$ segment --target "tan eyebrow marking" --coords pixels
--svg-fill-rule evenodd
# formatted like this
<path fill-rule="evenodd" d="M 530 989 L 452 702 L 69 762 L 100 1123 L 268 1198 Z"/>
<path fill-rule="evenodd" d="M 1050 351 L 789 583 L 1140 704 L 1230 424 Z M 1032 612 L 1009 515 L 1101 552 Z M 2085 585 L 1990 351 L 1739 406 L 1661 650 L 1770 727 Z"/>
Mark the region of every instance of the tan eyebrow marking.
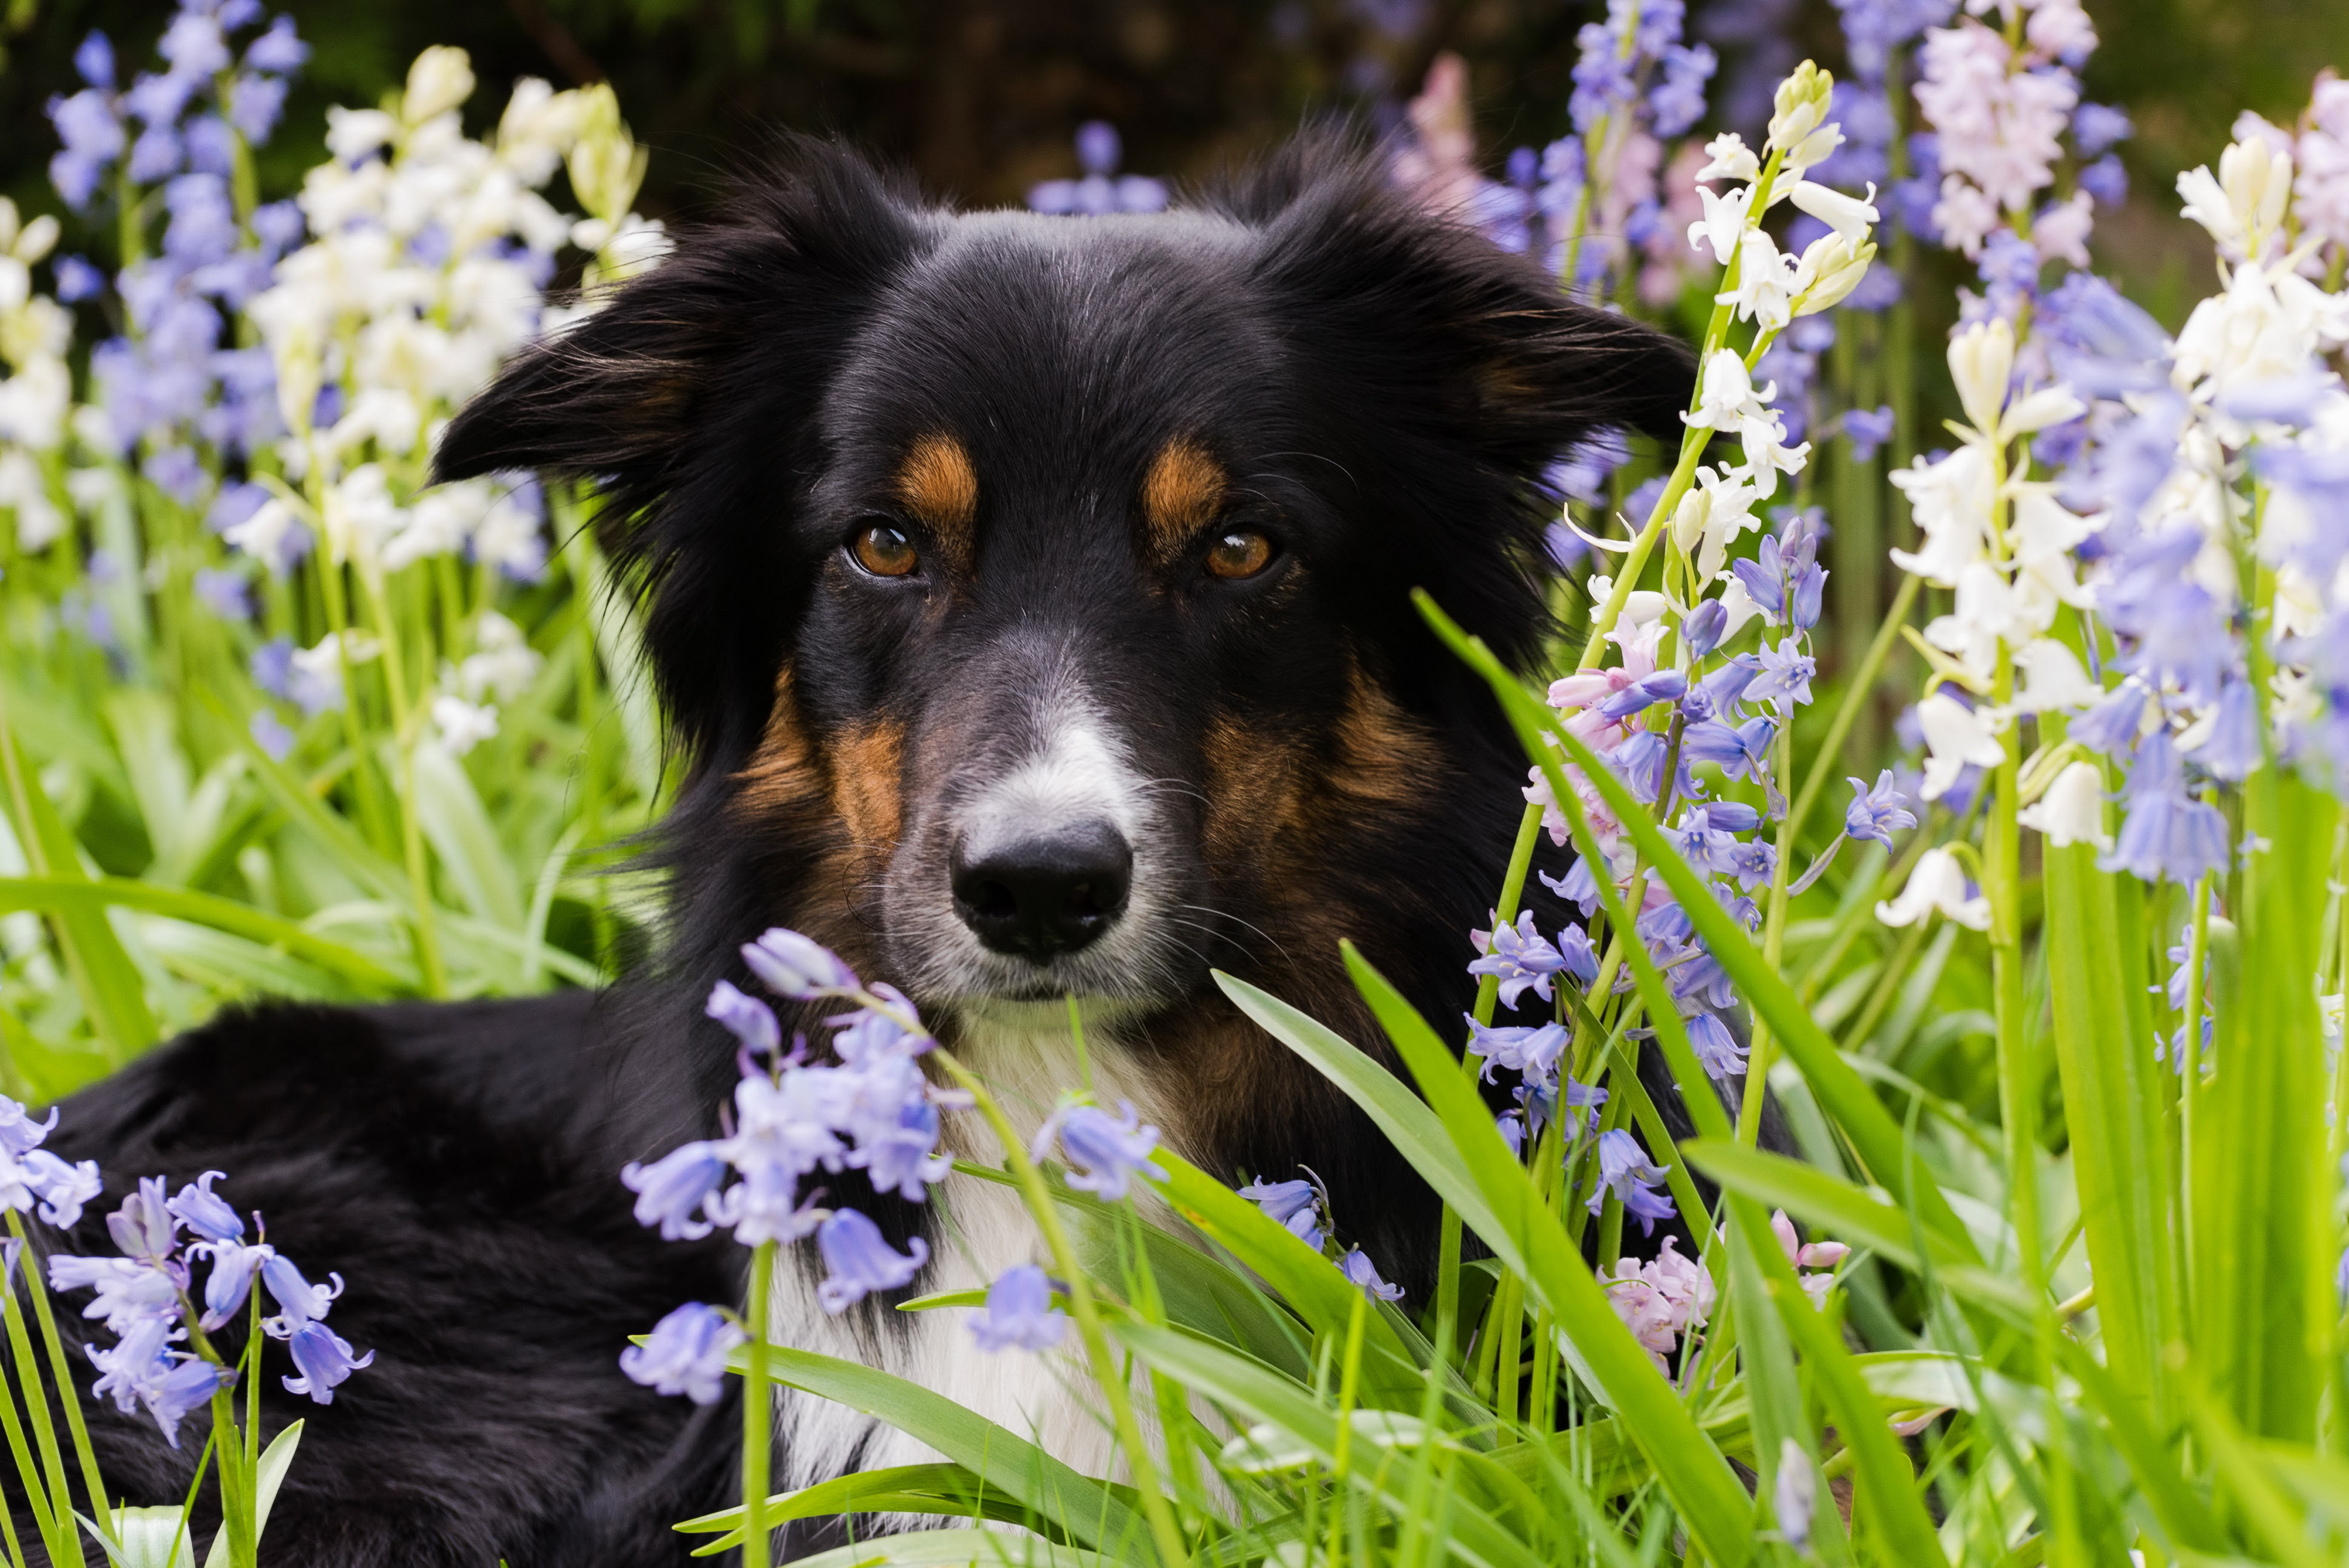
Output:
<path fill-rule="evenodd" d="M 1229 480 L 1224 469 L 1197 441 L 1185 435 L 1172 439 L 1157 454 L 1144 478 L 1141 495 L 1143 521 L 1153 545 L 1161 556 L 1170 558 L 1179 554 L 1199 530 L 1213 521 L 1223 502 Z"/>
<path fill-rule="evenodd" d="M 895 493 L 912 515 L 928 527 L 957 566 L 968 566 L 978 499 L 978 479 L 971 457 L 963 443 L 952 435 L 935 431 L 916 438 L 910 445 L 895 474 Z"/>

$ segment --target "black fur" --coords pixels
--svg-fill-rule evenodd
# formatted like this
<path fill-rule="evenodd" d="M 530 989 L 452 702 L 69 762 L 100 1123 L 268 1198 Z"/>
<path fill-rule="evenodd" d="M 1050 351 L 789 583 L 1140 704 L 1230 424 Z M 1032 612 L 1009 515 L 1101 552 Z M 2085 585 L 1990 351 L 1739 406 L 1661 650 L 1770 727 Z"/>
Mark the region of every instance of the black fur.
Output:
<path fill-rule="evenodd" d="M 1541 272 L 1406 205 L 1361 152 L 1319 138 L 1164 218 L 1095 222 L 944 213 L 839 148 L 799 140 L 667 262 L 569 332 L 523 355 L 444 436 L 442 478 L 523 466 L 596 477 L 605 496 L 598 534 L 646 607 L 646 649 L 688 773 L 660 846 L 674 879 L 673 942 L 660 968 L 606 998 L 359 1012 L 280 1008 L 228 1015 L 67 1105 L 58 1147 L 101 1159 L 114 1186 L 157 1169 L 182 1181 L 211 1167 L 305 1267 L 350 1280 L 332 1325 L 379 1358 L 324 1411 L 272 1393 L 270 1420 L 314 1416 L 263 1555 L 295 1563 L 636 1564 L 681 1561 L 672 1521 L 727 1501 L 736 1417 L 657 1398 L 620 1378 L 617 1349 L 679 1301 L 735 1297 L 740 1260 L 722 1246 L 664 1244 L 632 1224 L 616 1169 L 707 1131 L 734 1071 L 730 1044 L 697 1016 L 710 981 L 740 974 L 734 946 L 771 923 L 810 929 L 880 978 L 917 973 L 924 958 L 890 919 L 871 846 L 844 830 L 824 787 L 748 789 L 785 705 L 823 771 L 855 727 L 886 716 L 905 736 L 896 780 L 909 821 L 985 759 L 1006 638 L 1040 623 L 1081 645 L 1148 771 L 1199 788 L 1211 720 L 1229 720 L 1295 760 L 1310 784 L 1283 842 L 1216 847 L 1210 804 L 1170 805 L 1175 877 L 1206 922 L 1153 983 L 1136 1047 L 1195 1095 L 1206 1157 L 1228 1178 L 1310 1164 L 1330 1181 L 1340 1224 L 1420 1300 L 1431 1281 L 1434 1200 L 1346 1101 L 1240 1023 L 1207 979 L 1211 965 L 1251 978 L 1381 1049 L 1336 965 L 1334 937 L 1350 935 L 1437 1021 L 1466 1006 L 1467 929 L 1483 923 L 1518 815 L 1524 763 L 1485 691 L 1431 639 L 1406 597 L 1418 586 L 1520 666 L 1546 636 L 1537 475 L 1561 448 L 1602 422 L 1677 433 L 1693 371 L 1686 349 L 1619 317 L 1563 301 Z M 904 443 L 936 428 L 959 432 L 982 475 L 978 566 L 912 594 L 856 580 L 839 556 L 847 526 L 874 513 Z M 1127 513 L 1150 454 L 1175 435 L 1197 437 L 1233 476 L 1231 516 L 1278 539 L 1282 563 L 1260 586 L 1205 584 L 1192 566 L 1139 561 Z M 96 1414 L 109 1478 L 140 1501 L 176 1499 L 191 1459 L 109 1409 Z M 1393 798 L 1361 792 L 1348 704 L 1370 689 L 1387 736 L 1424 742 L 1428 762 Z M 874 1199 L 853 1178 L 833 1187 L 902 1236 L 921 1212 Z M 1550 929 L 1568 913 L 1536 884 L 1531 900 Z"/>

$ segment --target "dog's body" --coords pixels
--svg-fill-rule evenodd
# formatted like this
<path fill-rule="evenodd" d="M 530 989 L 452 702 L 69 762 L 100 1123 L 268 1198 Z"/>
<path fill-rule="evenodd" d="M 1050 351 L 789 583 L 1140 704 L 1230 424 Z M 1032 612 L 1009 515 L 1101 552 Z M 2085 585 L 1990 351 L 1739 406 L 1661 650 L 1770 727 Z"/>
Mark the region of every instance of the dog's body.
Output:
<path fill-rule="evenodd" d="M 771 924 L 803 929 L 909 993 L 943 1038 L 1032 1124 L 1079 1075 L 1063 997 L 1080 997 L 1098 1097 L 1132 1100 L 1179 1153 L 1226 1179 L 1319 1172 L 1343 1234 L 1419 1301 L 1432 1283 L 1435 1199 L 1340 1095 L 1230 1008 L 1208 977 L 1229 970 L 1382 1050 L 1337 960 L 1349 936 L 1434 1020 L 1457 1019 L 1471 992 L 1464 969 L 1508 856 L 1525 766 L 1487 694 L 1422 628 L 1406 596 L 1420 586 L 1511 659 L 1529 659 L 1545 633 L 1536 476 L 1593 425 L 1671 426 L 1691 382 L 1686 353 L 1619 318 L 1563 303 L 1537 268 L 1406 207 L 1362 160 L 1309 143 L 1219 199 L 1159 218 L 1069 220 L 923 209 L 849 155 L 812 146 L 593 317 L 521 358 L 444 437 L 443 476 L 526 466 L 596 476 L 608 501 L 600 532 L 646 603 L 647 651 L 690 771 L 662 838 L 675 886 L 665 968 L 605 998 L 376 1011 L 280 1010 L 223 1019 L 67 1105 L 57 1147 L 103 1162 L 112 1195 L 140 1174 L 224 1169 L 223 1191 L 305 1265 L 350 1281 L 332 1324 L 378 1360 L 316 1418 L 264 1544 L 271 1560 L 314 1564 L 653 1563 L 679 1558 L 667 1522 L 729 1501 L 736 1416 L 659 1399 L 619 1376 L 617 1350 L 680 1301 L 739 1299 L 742 1252 L 719 1240 L 667 1244 L 632 1223 L 617 1168 L 707 1133 L 735 1072 L 731 1043 L 698 1010 L 741 942 Z M 1032 1357 L 977 1355 L 949 1314 L 894 1314 L 904 1293 L 982 1283 L 1035 1245 L 1008 1197 L 957 1179 L 927 1208 L 876 1194 L 853 1171 L 826 1184 L 897 1239 L 927 1232 L 934 1262 L 910 1290 L 827 1318 L 796 1259 L 783 1268 L 776 1326 L 792 1343 L 876 1361 L 1098 1465 L 1097 1426 Z M 861 1417 L 791 1396 L 780 1408 L 779 1479 L 789 1484 L 926 1455 Z M 109 1410 L 95 1413 L 109 1478 L 139 1501 L 178 1497 L 192 1458 Z M 950 1117 L 947 1144 L 985 1157 L 981 1130 Z M 273 1427 L 297 1413 L 272 1376 L 264 1406 Z M 1567 917 L 1535 884 L 1546 929 Z"/>

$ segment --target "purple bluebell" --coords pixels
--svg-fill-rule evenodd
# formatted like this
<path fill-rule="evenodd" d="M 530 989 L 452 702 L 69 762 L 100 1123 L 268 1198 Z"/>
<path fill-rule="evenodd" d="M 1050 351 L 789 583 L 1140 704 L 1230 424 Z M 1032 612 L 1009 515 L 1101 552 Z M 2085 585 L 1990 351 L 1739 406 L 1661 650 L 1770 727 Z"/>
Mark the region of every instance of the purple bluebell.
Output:
<path fill-rule="evenodd" d="M 1556 1073 L 1571 1035 L 1563 1024 L 1553 1022 L 1536 1026 L 1498 1027 L 1478 1024 L 1472 1015 L 1464 1015 L 1469 1030 L 1468 1052 L 1485 1060 L 1479 1077 L 1489 1083 L 1494 1066 L 1514 1069 L 1528 1079 L 1547 1079 Z"/>
<path fill-rule="evenodd" d="M 20 1157 L 39 1146 L 58 1123 L 60 1112 L 53 1106 L 45 1122 L 34 1120 L 23 1104 L 0 1095 L 0 1152 Z"/>
<path fill-rule="evenodd" d="M 63 255 L 54 265 L 56 296 L 64 303 L 78 303 L 100 296 L 106 286 L 105 274 L 80 255 Z"/>
<path fill-rule="evenodd" d="M 1555 946 L 1564 963 L 1561 972 L 1571 976 L 1586 987 L 1595 982 L 1599 972 L 1599 957 L 1586 931 L 1578 927 L 1568 925 L 1561 929 Z"/>
<path fill-rule="evenodd" d="M 171 1260 L 176 1249 L 177 1219 L 170 1210 L 162 1177 L 143 1178 L 137 1188 L 108 1219 L 109 1234 L 124 1257 L 159 1269 Z"/>
<path fill-rule="evenodd" d="M 264 1263 L 275 1255 L 274 1249 L 265 1243 L 246 1245 L 234 1239 L 202 1243 L 190 1249 L 191 1253 L 200 1251 L 210 1254 L 211 1265 L 203 1293 L 204 1310 L 200 1324 L 207 1332 L 224 1326 L 246 1302 L 254 1281 Z"/>
<path fill-rule="evenodd" d="M 1262 1212 L 1285 1227 L 1308 1246 L 1319 1251 L 1325 1241 L 1326 1195 L 1316 1181 L 1299 1179 L 1272 1184 L 1260 1180 L 1238 1189 L 1238 1195 L 1256 1203 Z"/>
<path fill-rule="evenodd" d="M 1811 701 L 1810 681 L 1816 671 L 1816 659 L 1802 651 L 1799 638 L 1790 637 L 1775 647 L 1764 644 L 1759 651 L 1764 671 L 1747 690 L 1746 700 L 1754 702 L 1771 702 L 1783 717 L 1794 706 Z"/>
<path fill-rule="evenodd" d="M 1807 632 L 1816 626 L 1822 613 L 1824 584 L 1828 575 L 1826 569 L 1815 562 L 1804 567 L 1793 582 L 1788 605 L 1791 624 L 1796 630 Z"/>
<path fill-rule="evenodd" d="M 1666 48 L 1661 61 L 1662 78 L 1651 94 L 1651 130 L 1659 139 L 1670 140 L 1686 133 L 1702 119 L 1706 108 L 1704 88 L 1717 67 L 1717 58 L 1711 48 L 1702 44 L 1690 47 L 1673 45 Z"/>
<path fill-rule="evenodd" d="M 56 1290 L 94 1289 L 97 1293 L 81 1315 L 102 1320 L 109 1331 L 122 1335 L 133 1324 L 149 1317 L 177 1318 L 180 1291 L 186 1282 L 184 1267 L 160 1268 L 131 1259 L 52 1254 L 47 1261 L 49 1283 Z"/>
<path fill-rule="evenodd" d="M 720 980 L 715 983 L 705 1007 L 706 1015 L 722 1024 L 748 1051 L 772 1056 L 781 1047 L 781 1027 L 771 1009 L 737 988 L 730 981 Z"/>
<path fill-rule="evenodd" d="M 639 1225 L 658 1227 L 664 1240 L 693 1240 L 709 1234 L 711 1226 L 693 1216 L 723 1182 L 729 1167 L 713 1143 L 698 1140 L 681 1146 L 650 1165 L 632 1161 L 621 1169 L 622 1184 L 638 1195 L 633 1211 Z"/>
<path fill-rule="evenodd" d="M 248 221 L 254 233 L 272 260 L 300 244 L 306 232 L 305 220 L 297 203 L 290 200 L 263 204 L 255 208 Z"/>
<path fill-rule="evenodd" d="M 340 1273 L 329 1272 L 327 1284 L 310 1283 L 292 1260 L 274 1251 L 260 1263 L 259 1278 L 281 1310 L 263 1323 L 265 1332 L 281 1340 L 305 1324 L 328 1316 L 332 1303 L 343 1293 L 344 1286 Z"/>
<path fill-rule="evenodd" d="M 1671 1197 L 1658 1189 L 1666 1178 L 1667 1168 L 1651 1163 L 1632 1134 L 1618 1127 L 1600 1134 L 1598 1140 L 1599 1182 L 1588 1203 L 1588 1211 L 1597 1215 L 1607 1194 L 1611 1191 L 1621 1200 L 1626 1212 L 1641 1221 L 1643 1234 L 1652 1235 L 1655 1220 L 1672 1218 L 1677 1211 Z"/>
<path fill-rule="evenodd" d="M 1338 1266 L 1348 1280 L 1374 1302 L 1392 1302 L 1401 1299 L 1404 1293 L 1402 1287 L 1387 1282 L 1381 1277 L 1372 1262 L 1361 1248 L 1355 1248 L 1340 1259 Z"/>
<path fill-rule="evenodd" d="M 73 61 L 77 73 L 88 88 L 109 91 L 114 88 L 117 69 L 114 52 L 108 37 L 102 31 L 92 30 L 74 51 Z"/>
<path fill-rule="evenodd" d="M 2135 746 L 2141 728 L 2147 697 L 2146 687 L 2135 680 L 2127 680 L 2109 692 L 2069 723 L 2066 736 L 2106 756 L 2123 756 Z"/>
<path fill-rule="evenodd" d="M 1735 1038 L 1721 1019 L 1709 1011 L 1698 1011 L 1683 1015 L 1682 1022 L 1691 1047 L 1709 1076 L 1720 1082 L 1743 1075 L 1749 1047 Z"/>
<path fill-rule="evenodd" d="M 2257 696 L 2249 680 L 2238 674 L 2230 676 L 2221 688 L 2210 733 L 2190 755 L 2196 766 L 2214 778 L 2239 784 L 2261 764 L 2263 757 Z"/>
<path fill-rule="evenodd" d="M 248 730 L 254 742 L 264 753 L 274 760 L 282 762 L 290 754 L 297 738 L 290 728 L 273 712 L 264 709 L 255 711 L 249 722 Z"/>
<path fill-rule="evenodd" d="M 291 1331 L 286 1342 L 299 1376 L 282 1377 L 283 1386 L 290 1394 L 305 1395 L 320 1406 L 333 1404 L 335 1388 L 347 1380 L 352 1372 L 371 1366 L 375 1354 L 372 1350 L 354 1357 L 352 1345 L 319 1321 L 303 1321 Z"/>
<path fill-rule="evenodd" d="M 781 928 L 772 928 L 740 950 L 745 961 L 761 981 L 781 995 L 797 1000 L 854 991 L 858 986 L 857 977 L 835 953 L 801 933 Z"/>
<path fill-rule="evenodd" d="M 2215 805 L 2193 797 L 2187 784 L 2183 765 L 2166 730 L 2158 729 L 2143 737 L 2127 784 L 2127 813 L 2113 849 L 2098 860 L 2105 869 L 2126 869 L 2149 882 L 2165 877 L 2184 887 L 2208 872 L 2225 869 L 2230 857 L 2227 820 Z"/>
<path fill-rule="evenodd" d="M 1761 539 L 1755 558 L 1733 560 L 1731 569 L 1762 614 L 1766 623 L 1774 627 L 1784 623 L 1786 614 L 1786 568 L 1778 537 L 1767 534 Z"/>
<path fill-rule="evenodd" d="M 1682 623 L 1682 634 L 1691 658 L 1701 659 L 1708 655 L 1719 645 L 1727 625 L 1727 608 L 1719 599 L 1706 599 L 1686 616 Z"/>
<path fill-rule="evenodd" d="M 1122 142 L 1114 128 L 1102 121 L 1091 121 L 1080 127 L 1076 136 L 1076 149 L 1083 176 L 1078 179 L 1045 181 L 1031 188 L 1028 198 L 1030 210 L 1044 213 L 1101 215 L 1123 213 L 1152 213 L 1163 210 L 1169 200 L 1165 185 L 1158 180 L 1134 175 L 1114 175 L 1123 156 Z"/>
<path fill-rule="evenodd" d="M 212 1184 L 224 1176 L 220 1170 L 204 1171 L 194 1183 L 182 1187 L 177 1196 L 168 1200 L 167 1209 L 191 1232 L 205 1242 L 217 1243 L 241 1240 L 244 1232 L 244 1222 L 233 1208 L 212 1190 Z"/>
<path fill-rule="evenodd" d="M 1525 991 L 1530 989 L 1545 1002 L 1554 1001 L 1552 977 L 1567 966 L 1565 957 L 1536 930 L 1533 910 L 1523 911 L 1515 924 L 1498 923 L 1488 938 L 1491 950 L 1468 964 L 1466 972 L 1477 976 L 1494 976 L 1498 982 L 1500 1001 L 1513 1012 Z"/>
<path fill-rule="evenodd" d="M 150 183 L 175 173 L 181 168 L 185 156 L 184 140 L 170 122 L 153 124 L 146 129 L 132 144 L 126 168 L 127 176 L 135 183 Z"/>
<path fill-rule="evenodd" d="M 52 97 L 47 109 L 64 144 L 47 166 L 52 182 L 69 208 L 78 212 L 88 206 L 109 167 L 122 153 L 128 136 L 109 98 L 93 88 L 68 97 Z"/>
<path fill-rule="evenodd" d="M 1553 494 L 1595 505 L 1606 495 L 1609 479 L 1630 457 L 1628 442 L 1620 430 L 1607 426 L 1570 447 L 1544 474 L 1544 484 Z"/>
<path fill-rule="evenodd" d="M 1005 1271 L 989 1286 L 984 1306 L 971 1313 L 968 1322 L 979 1349 L 991 1353 L 1015 1347 L 1039 1353 L 1052 1348 L 1063 1339 L 1069 1324 L 1068 1315 L 1053 1307 L 1050 1282 L 1042 1268 L 1032 1263 L 1016 1265 Z"/>
<path fill-rule="evenodd" d="M 2080 189 L 2086 191 L 2099 206 L 2116 208 L 2126 203 L 2129 187 L 2127 171 L 2117 154 L 2107 153 L 2083 167 L 2076 175 L 2076 182 Z"/>
<path fill-rule="evenodd" d="M 747 1342 L 749 1336 L 740 1326 L 715 1306 L 690 1302 L 671 1311 L 656 1325 L 643 1345 L 630 1345 L 620 1354 L 619 1365 L 626 1376 L 665 1396 L 684 1395 L 698 1405 L 711 1406 L 721 1397 L 728 1359 L 732 1350 Z"/>
<path fill-rule="evenodd" d="M 1883 769 L 1872 787 L 1855 777 L 1847 780 L 1854 791 L 1854 799 L 1847 808 L 1845 823 L 1845 836 L 1854 839 L 1873 839 L 1891 849 L 1891 832 L 1916 826 L 1919 818 L 1908 808 L 1908 798 L 1896 787 L 1892 770 Z"/>
<path fill-rule="evenodd" d="M 284 78 L 274 76 L 253 74 L 240 76 L 233 81 L 227 105 L 227 119 L 248 142 L 258 144 L 267 142 L 283 111 L 289 87 Z"/>
<path fill-rule="evenodd" d="M 252 40 L 246 47 L 243 64 L 247 70 L 285 75 L 298 71 L 310 57 L 310 47 L 297 36 L 292 16 L 281 15 L 273 19 L 270 27 Z"/>
<path fill-rule="evenodd" d="M 928 1260 L 928 1243 L 919 1235 L 909 1238 L 907 1253 L 900 1254 L 891 1248 L 874 1222 L 856 1210 L 841 1209 L 825 1219 L 816 1231 L 817 1247 L 830 1273 L 818 1286 L 818 1302 L 825 1312 L 835 1315 L 872 1292 L 898 1289 L 910 1282 Z"/>
<path fill-rule="evenodd" d="M 2094 102 L 2082 102 L 2073 112 L 2072 131 L 2076 151 L 2082 159 L 2096 158 L 2122 140 L 2134 136 L 2135 129 L 2129 115 L 2122 109 Z"/>
<path fill-rule="evenodd" d="M 845 1163 L 864 1169 L 877 1191 L 894 1191 L 908 1201 L 924 1201 L 928 1185 L 941 1179 L 951 1161 L 935 1153 L 941 1130 L 937 1111 L 917 1087 L 900 1106 L 893 1121 L 858 1129 L 858 1147 Z"/>
<path fill-rule="evenodd" d="M 1688 689 L 1687 673 L 1676 669 L 1664 669 L 1657 671 L 1614 692 L 1600 702 L 1598 711 L 1607 718 L 1619 721 L 1635 715 L 1660 702 L 1676 702 Z"/>
<path fill-rule="evenodd" d="M 1513 1158 L 1522 1158 L 1526 1132 L 1525 1112 L 1513 1109 L 1500 1114 L 1495 1118 L 1496 1130 Z"/>
<path fill-rule="evenodd" d="M 1123 1120 L 1092 1106 L 1075 1106 L 1061 1115 L 1057 1130 L 1061 1148 L 1071 1168 L 1065 1179 L 1072 1189 L 1090 1190 L 1107 1202 L 1125 1198 L 1132 1179 L 1137 1174 L 1152 1179 L 1163 1179 L 1164 1172 L 1152 1158 L 1160 1136 L 1157 1127 L 1142 1126 L 1131 1104 L 1122 1105 Z"/>

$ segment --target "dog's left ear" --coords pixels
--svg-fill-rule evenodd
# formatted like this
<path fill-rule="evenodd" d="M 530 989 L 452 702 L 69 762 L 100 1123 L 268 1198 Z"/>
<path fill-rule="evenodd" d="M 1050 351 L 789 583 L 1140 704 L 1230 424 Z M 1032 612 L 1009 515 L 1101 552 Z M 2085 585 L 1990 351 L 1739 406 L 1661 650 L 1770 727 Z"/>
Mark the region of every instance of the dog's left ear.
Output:
<path fill-rule="evenodd" d="M 1365 401 L 1397 412 L 1407 428 L 1388 433 L 1464 444 L 1500 466 L 1537 470 L 1564 446 L 1599 426 L 1630 427 L 1676 443 L 1694 385 L 1695 358 L 1682 341 L 1624 317 L 1565 299 L 1555 279 L 1529 257 L 1504 253 L 1464 222 L 1432 216 L 1393 188 L 1380 161 L 1335 138 L 1307 136 L 1274 158 L 1244 187 L 1217 204 L 1262 231 L 1255 273 L 1296 325 L 1292 346 L 1332 374 L 1326 384 L 1362 388 Z"/>

